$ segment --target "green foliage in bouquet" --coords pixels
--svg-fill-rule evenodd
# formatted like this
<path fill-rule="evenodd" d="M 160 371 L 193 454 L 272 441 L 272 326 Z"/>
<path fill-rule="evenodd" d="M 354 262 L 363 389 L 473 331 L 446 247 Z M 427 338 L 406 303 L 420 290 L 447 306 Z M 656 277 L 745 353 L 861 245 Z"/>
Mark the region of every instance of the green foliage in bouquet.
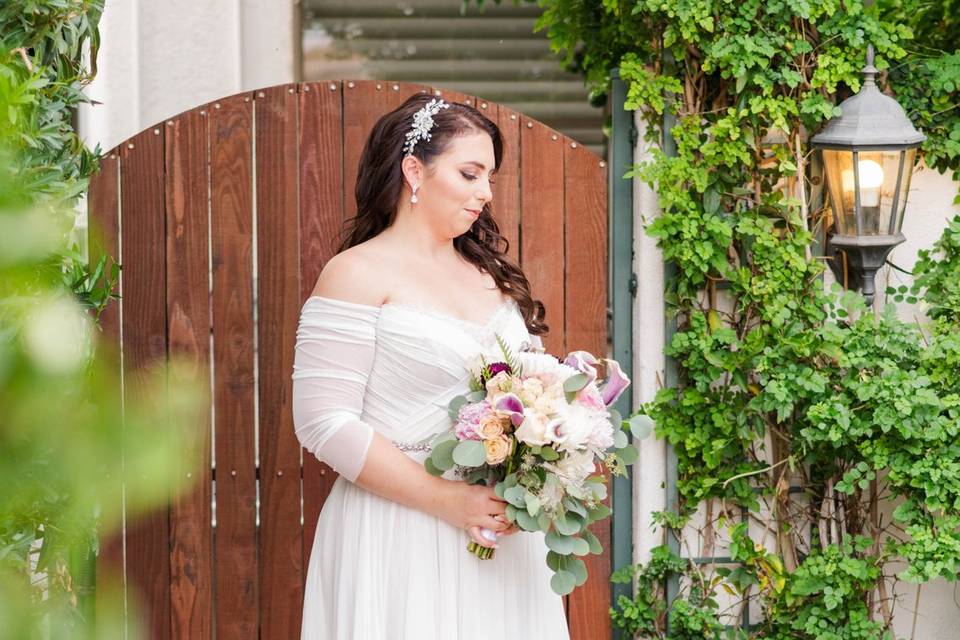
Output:
<path fill-rule="evenodd" d="M 708 548 L 719 533 L 742 537 L 741 571 L 724 576 L 710 568 L 684 568 L 682 584 L 699 584 L 706 595 L 716 575 L 742 599 L 741 608 L 754 601 L 766 613 L 762 625 L 750 631 L 728 616 L 729 630 L 695 636 L 815 639 L 883 637 L 892 628 L 892 581 L 960 578 L 960 285 L 960 220 L 953 220 L 940 242 L 916 263 L 913 285 L 888 291 L 888 312 L 872 315 L 856 294 L 824 289 L 819 245 L 831 218 L 822 203 L 823 176 L 806 140 L 838 112 L 837 104 L 859 88 L 867 43 L 875 46 L 881 86 L 899 101 L 928 138 L 921 151 L 926 165 L 956 175 L 960 164 L 960 77 L 957 3 L 902 0 L 804 2 L 800 0 L 601 0 L 540 0 L 544 11 L 538 22 L 567 66 L 582 73 L 596 97 L 607 92 L 612 68 L 628 85 L 627 107 L 643 114 L 654 156 L 625 174 L 657 186 L 662 213 L 646 227 L 674 268 L 667 300 L 677 328 L 667 350 L 678 366 L 679 381 L 644 408 L 678 456 L 679 509 L 658 515 L 662 526 L 682 530 L 697 509 L 710 511 L 714 520 L 702 534 Z M 716 525 L 741 511 L 765 524 L 775 542 L 769 550 L 743 532 Z M 892 304 L 902 300 L 919 303 L 933 323 L 900 320 Z M 674 611 L 717 613 L 712 600 L 705 596 L 674 602 Z M 681 622 L 670 617 L 655 637 L 684 638 Z M 876 511 L 896 505 L 892 521 L 878 521 Z"/>

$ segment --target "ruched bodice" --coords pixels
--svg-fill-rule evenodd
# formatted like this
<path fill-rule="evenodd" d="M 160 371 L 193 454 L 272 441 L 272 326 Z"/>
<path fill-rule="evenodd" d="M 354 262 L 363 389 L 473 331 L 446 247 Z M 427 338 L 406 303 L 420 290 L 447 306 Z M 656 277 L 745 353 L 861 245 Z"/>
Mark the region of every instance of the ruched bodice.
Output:
<path fill-rule="evenodd" d="M 379 307 L 313 295 L 303 305 L 297 337 L 293 392 L 294 423 L 303 446 L 353 481 L 359 473 L 374 429 L 392 441 L 407 444 L 417 443 L 450 426 L 446 408 L 451 398 L 468 390 L 469 374 L 466 364 L 471 355 L 495 348 L 497 334 L 515 350 L 529 344 L 531 339 L 514 299 L 506 299 L 483 324 L 463 320 L 420 306 L 404 303 L 387 303 Z"/>

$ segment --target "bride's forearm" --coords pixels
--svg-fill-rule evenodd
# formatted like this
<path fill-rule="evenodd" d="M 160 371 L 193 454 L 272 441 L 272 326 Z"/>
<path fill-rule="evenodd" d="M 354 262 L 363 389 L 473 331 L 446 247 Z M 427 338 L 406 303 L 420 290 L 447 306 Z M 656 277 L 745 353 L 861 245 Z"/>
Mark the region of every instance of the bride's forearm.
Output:
<path fill-rule="evenodd" d="M 423 466 L 403 453 L 381 434 L 374 432 L 363 466 L 355 481 L 357 485 L 366 490 L 388 499 L 439 517 L 444 511 L 445 502 L 450 498 L 453 482 L 448 480 L 430 475 Z"/>

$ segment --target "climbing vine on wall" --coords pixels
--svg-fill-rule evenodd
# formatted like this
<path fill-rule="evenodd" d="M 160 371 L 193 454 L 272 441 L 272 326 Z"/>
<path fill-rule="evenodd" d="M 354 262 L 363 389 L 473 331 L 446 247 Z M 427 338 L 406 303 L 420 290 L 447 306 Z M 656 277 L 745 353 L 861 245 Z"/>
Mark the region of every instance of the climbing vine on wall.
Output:
<path fill-rule="evenodd" d="M 919 0 L 890 0 L 866 9 L 859 0 L 601 0 L 540 0 L 544 13 L 539 22 L 567 66 L 581 71 L 595 94 L 607 91 L 610 69 L 617 68 L 628 85 L 627 108 L 641 111 L 665 146 L 627 174 L 657 186 L 662 212 L 647 228 L 674 269 L 667 300 L 678 327 L 666 350 L 678 365 L 678 382 L 642 409 L 656 420 L 658 435 L 671 444 L 679 462 L 679 507 L 655 516 L 664 527 L 678 531 L 697 523 L 700 542 L 708 551 L 724 540 L 729 565 L 695 565 L 660 547 L 648 565 L 624 568 L 616 579 L 637 581 L 636 598 L 621 598 L 611 615 L 619 628 L 661 638 L 816 638 L 821 640 L 890 637 L 897 581 L 957 580 L 960 572 L 960 375 L 960 219 L 954 221 L 938 244 L 920 257 L 914 288 L 894 291 L 883 313 L 868 312 L 858 294 L 824 286 L 817 246 L 831 220 L 824 207 L 816 155 L 807 147 L 808 136 L 838 113 L 837 103 L 859 89 L 867 43 L 876 47 L 881 86 L 894 92 L 929 138 L 922 150 L 930 167 L 956 172 L 960 166 L 957 50 L 955 12 L 930 10 Z M 683 573 L 672 614 L 648 594 L 656 580 Z M 934 322 L 901 322 L 895 313 L 894 298 L 919 300 Z M 764 615 L 750 627 L 738 627 L 739 613 L 752 601 Z M 893 508 L 892 520 L 878 515 Z"/>

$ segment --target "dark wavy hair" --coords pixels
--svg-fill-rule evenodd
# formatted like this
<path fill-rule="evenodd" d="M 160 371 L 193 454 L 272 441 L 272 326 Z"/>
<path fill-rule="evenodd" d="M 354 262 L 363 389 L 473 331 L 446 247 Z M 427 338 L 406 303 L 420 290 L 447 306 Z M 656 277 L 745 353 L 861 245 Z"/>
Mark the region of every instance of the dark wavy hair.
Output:
<path fill-rule="evenodd" d="M 360 158 L 355 193 L 358 214 L 346 222 L 338 253 L 378 235 L 394 222 L 403 184 L 402 162 L 404 151 L 405 136 L 412 126 L 414 114 L 436 96 L 426 93 L 419 93 L 412 96 L 396 109 L 381 117 L 370 132 Z M 492 277 L 500 290 L 516 301 L 529 331 L 532 335 L 544 335 L 550 328 L 544 323 L 545 307 L 541 301 L 533 299 L 528 280 L 518 265 L 508 257 L 509 242 L 500 232 L 488 202 L 467 232 L 454 239 L 454 247 L 464 258 Z M 488 133 L 492 139 L 495 158 L 495 171 L 502 164 L 503 140 L 498 126 L 471 106 L 449 101 L 449 107 L 432 116 L 431 140 L 418 140 L 413 153 L 428 168 L 436 158 L 444 153 L 453 138 L 470 133 Z"/>

